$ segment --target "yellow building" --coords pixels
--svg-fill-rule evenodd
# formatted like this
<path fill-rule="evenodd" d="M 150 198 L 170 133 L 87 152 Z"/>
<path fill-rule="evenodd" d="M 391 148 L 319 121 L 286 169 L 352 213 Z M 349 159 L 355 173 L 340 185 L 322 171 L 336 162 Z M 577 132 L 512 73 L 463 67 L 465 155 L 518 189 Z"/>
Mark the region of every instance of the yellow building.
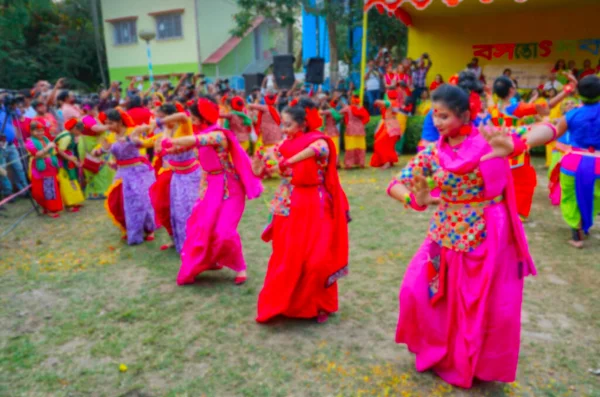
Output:
<path fill-rule="evenodd" d="M 138 37 L 139 33 L 144 30 L 154 31 L 157 37 L 151 41 L 153 72 L 159 77 L 175 73 L 202 72 L 211 77 L 230 77 L 258 71 L 263 72 L 272 61 L 273 54 L 287 52 L 285 46 L 285 32 L 273 21 L 258 18 L 244 38 L 231 37 L 230 31 L 235 27 L 233 17 L 237 10 L 237 6 L 234 0 L 101 0 L 107 57 L 111 81 L 124 81 L 130 76 L 148 76 L 148 66 L 145 42 Z"/>
<path fill-rule="evenodd" d="M 600 27 L 598 19 L 600 12 L 600 0 L 402 0 L 367 0 L 366 8 L 376 7 L 380 12 L 388 12 L 408 25 L 408 56 L 416 60 L 426 51 L 434 63 L 428 77 L 429 82 L 439 73 L 447 81 L 450 76 L 464 69 L 475 56 L 488 80 L 501 74 L 505 68 L 511 69 L 521 88 L 533 88 L 546 80 L 557 60 L 574 61 L 581 71 L 585 60 L 589 60 L 593 69 L 598 65 L 600 57 Z"/>

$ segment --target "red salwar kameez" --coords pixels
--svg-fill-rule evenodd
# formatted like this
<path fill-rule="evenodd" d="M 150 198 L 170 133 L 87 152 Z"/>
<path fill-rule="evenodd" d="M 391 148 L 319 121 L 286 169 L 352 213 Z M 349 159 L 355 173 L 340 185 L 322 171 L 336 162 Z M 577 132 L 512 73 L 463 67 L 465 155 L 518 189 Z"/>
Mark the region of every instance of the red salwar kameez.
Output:
<path fill-rule="evenodd" d="M 58 179 L 59 164 L 56 155 L 55 149 L 50 150 L 46 156 L 37 159 L 33 158 L 38 152 L 46 148 L 51 141 L 45 136 L 40 139 L 32 137 L 26 141 L 25 146 L 32 157 L 30 163 L 31 194 L 34 199 L 43 209 L 45 213 L 55 213 L 63 210 L 63 204 L 60 193 Z"/>
<path fill-rule="evenodd" d="M 278 146 L 276 152 L 280 162 L 291 157 L 310 146 L 317 152 L 315 156 L 282 169 L 282 183 L 271 205 L 272 221 L 263 234 L 263 240 L 272 242 L 273 252 L 270 258 L 264 285 L 258 297 L 257 322 L 265 322 L 279 315 L 295 318 L 313 318 L 323 314 L 335 313 L 338 309 L 337 280 L 348 273 L 348 203 L 337 174 L 335 147 L 332 140 L 318 132 L 298 135 L 288 139 Z"/>

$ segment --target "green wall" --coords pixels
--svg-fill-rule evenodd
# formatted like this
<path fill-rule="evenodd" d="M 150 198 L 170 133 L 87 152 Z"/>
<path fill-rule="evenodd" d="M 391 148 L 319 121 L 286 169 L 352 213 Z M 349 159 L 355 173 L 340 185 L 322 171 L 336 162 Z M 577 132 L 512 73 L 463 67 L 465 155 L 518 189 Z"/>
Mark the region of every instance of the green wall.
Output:
<path fill-rule="evenodd" d="M 220 61 L 218 71 L 220 76 L 241 75 L 246 67 L 254 61 L 254 34 L 249 34 L 228 54 Z M 216 69 L 214 73 L 216 74 Z"/>
<path fill-rule="evenodd" d="M 111 82 L 114 81 L 122 81 L 124 85 L 129 83 L 129 80 L 125 80 L 127 76 L 148 76 L 148 69 L 147 64 L 143 66 L 134 67 L 114 68 L 109 69 L 109 74 Z M 182 63 L 180 64 L 153 65 L 153 71 L 154 75 L 178 73 L 198 73 L 198 63 Z M 173 78 L 170 80 L 176 81 L 179 79 Z"/>

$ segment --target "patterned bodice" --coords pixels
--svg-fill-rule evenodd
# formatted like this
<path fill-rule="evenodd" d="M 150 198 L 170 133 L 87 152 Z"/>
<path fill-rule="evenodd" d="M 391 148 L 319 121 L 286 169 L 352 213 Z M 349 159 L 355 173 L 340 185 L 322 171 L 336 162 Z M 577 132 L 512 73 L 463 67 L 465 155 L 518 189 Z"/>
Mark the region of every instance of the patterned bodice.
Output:
<path fill-rule="evenodd" d="M 287 167 L 280 171 L 281 175 L 281 182 L 276 191 L 273 199 L 270 204 L 270 212 L 274 215 L 285 216 L 289 216 L 290 210 L 291 198 L 294 187 L 291 182 L 293 175 L 293 167 Z M 316 159 L 318 167 L 318 179 L 320 182 L 320 190 L 323 197 L 326 193 L 323 187 L 323 184 L 325 180 L 325 171 L 328 165 L 329 149 L 325 142 L 320 140 L 311 145 L 316 151 Z M 278 149 L 279 145 L 277 145 L 274 152 L 278 164 L 284 161 L 284 159 Z"/>
<path fill-rule="evenodd" d="M 428 235 L 430 239 L 437 242 L 442 246 L 456 251 L 469 252 L 478 247 L 484 240 L 486 236 L 486 224 L 484 214 L 484 208 L 502 202 L 503 197 L 497 197 L 491 200 L 484 198 L 484 182 L 482 174 L 479 168 L 475 168 L 472 172 L 464 174 L 454 173 L 441 167 L 438 160 L 437 144 L 431 144 L 410 161 L 392 183 L 401 183 L 412 190 L 414 186 L 413 177 L 417 175 L 431 178 L 434 188 L 438 188 L 442 201 L 434 213 L 430 223 Z"/>
<path fill-rule="evenodd" d="M 239 179 L 229 154 L 228 143 L 226 136 L 222 131 L 214 131 L 209 133 L 203 133 L 197 134 L 197 142 L 198 156 L 203 171 L 202 173 L 200 189 L 200 198 L 203 198 L 208 186 L 208 175 L 223 175 L 225 182 L 223 195 L 223 199 L 229 199 L 228 181 L 230 178 Z"/>
<path fill-rule="evenodd" d="M 111 149 L 110 149 L 113 156 L 119 161 L 128 160 L 135 158 L 140 157 L 140 153 L 139 148 L 136 144 L 132 142 L 127 140 L 123 141 L 122 140 L 118 140 L 112 144 Z"/>

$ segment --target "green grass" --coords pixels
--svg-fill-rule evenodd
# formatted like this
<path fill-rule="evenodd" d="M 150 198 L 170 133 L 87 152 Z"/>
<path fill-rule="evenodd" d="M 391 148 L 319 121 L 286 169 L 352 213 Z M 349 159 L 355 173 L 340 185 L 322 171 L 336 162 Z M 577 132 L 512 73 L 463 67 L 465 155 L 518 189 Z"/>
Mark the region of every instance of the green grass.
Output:
<path fill-rule="evenodd" d="M 257 295 L 261 287 L 271 248 L 258 238 L 267 218 L 267 203 L 278 182 L 268 181 L 265 197 L 249 203 L 240 227 L 249 269 L 249 281 L 244 287 L 233 286 L 233 273 L 226 271 L 203 275 L 194 286 L 176 287 L 175 280 L 179 265 L 177 254 L 157 249 L 169 240 L 162 229 L 155 242 L 132 248 L 122 243 L 99 202 L 89 202 L 80 214 L 65 214 L 58 220 L 30 216 L 0 244 L 0 396 L 17 396 L 379 396 L 600 396 L 600 379 L 587 371 L 600 366 L 600 290 L 600 240 L 593 234 L 584 250 L 577 251 L 565 245 L 569 234 L 557 208 L 549 207 L 545 178 L 541 176 L 531 223 L 526 228 L 540 275 L 526 282 L 521 356 L 517 383 L 511 384 L 484 384 L 467 391 L 452 388 L 430 373 L 416 374 L 413 357 L 393 341 L 398 311 L 397 294 L 405 268 L 425 235 L 429 214 L 408 212 L 385 196 L 385 187 L 394 171 L 366 170 L 341 173 L 352 207 L 350 276 L 340 282 L 340 311 L 323 326 L 311 321 L 286 320 L 263 326 L 254 323 Z M 27 210 L 27 201 L 9 206 L 9 218 L 0 218 L 0 231 Z M 128 372 L 119 372 L 119 364 L 127 364 Z"/>

